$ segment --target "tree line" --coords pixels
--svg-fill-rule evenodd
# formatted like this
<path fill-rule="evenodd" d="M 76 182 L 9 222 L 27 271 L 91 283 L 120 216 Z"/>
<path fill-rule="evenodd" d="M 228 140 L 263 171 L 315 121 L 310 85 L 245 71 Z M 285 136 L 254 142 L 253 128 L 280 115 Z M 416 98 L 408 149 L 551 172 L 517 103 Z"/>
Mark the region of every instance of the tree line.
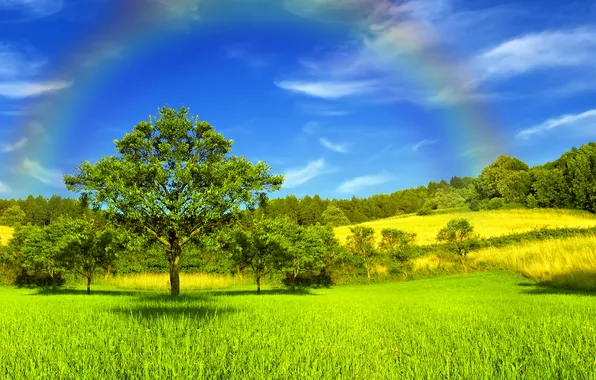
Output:
<path fill-rule="evenodd" d="M 514 157 L 502 155 L 482 170 L 478 177 L 453 177 L 448 181 L 430 182 L 425 186 L 396 191 L 390 194 L 377 194 L 367 198 L 335 199 L 323 199 L 318 195 L 300 198 L 292 195 L 270 200 L 261 212 L 270 217 L 285 215 L 300 225 L 330 224 L 337 226 L 359 223 L 377 219 L 412 213 L 427 215 L 435 210 L 462 209 L 481 210 L 507 208 L 564 208 L 585 210 L 596 213 L 596 143 L 592 142 L 577 148 L 573 148 L 555 161 L 533 167 Z"/>

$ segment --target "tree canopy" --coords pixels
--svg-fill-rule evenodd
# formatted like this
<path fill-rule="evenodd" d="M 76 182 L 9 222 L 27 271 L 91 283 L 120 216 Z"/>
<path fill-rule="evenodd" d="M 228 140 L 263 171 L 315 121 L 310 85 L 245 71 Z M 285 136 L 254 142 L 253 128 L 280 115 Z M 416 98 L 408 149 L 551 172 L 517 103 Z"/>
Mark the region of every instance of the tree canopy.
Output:
<path fill-rule="evenodd" d="M 120 140 L 115 141 L 117 155 L 106 157 L 95 163 L 85 161 L 77 167 L 75 175 L 65 175 L 65 182 L 69 190 L 80 193 L 83 199 L 96 208 L 103 208 L 119 223 L 136 229 L 152 237 L 164 246 L 170 267 L 171 295 L 178 295 L 180 290 L 179 271 L 183 247 L 194 238 L 198 238 L 234 221 L 244 208 L 252 209 L 267 200 L 267 192 L 279 189 L 284 176 L 270 174 L 271 167 L 260 161 L 255 164 L 245 158 L 231 155 L 233 141 L 226 139 L 207 122 L 191 117 L 188 109 L 183 107 L 177 110 L 164 107 L 159 110 L 158 117 L 140 123 Z"/>

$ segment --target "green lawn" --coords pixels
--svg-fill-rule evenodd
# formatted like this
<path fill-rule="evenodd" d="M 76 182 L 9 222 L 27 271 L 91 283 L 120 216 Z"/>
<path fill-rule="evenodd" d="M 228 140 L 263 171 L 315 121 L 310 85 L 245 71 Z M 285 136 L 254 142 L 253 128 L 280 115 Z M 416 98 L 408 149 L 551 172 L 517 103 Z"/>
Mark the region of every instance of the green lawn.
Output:
<path fill-rule="evenodd" d="M 191 293 L 174 300 L 155 292 L 129 293 L 103 288 L 100 294 L 89 296 L 73 290 L 56 295 L 40 295 L 34 290 L 0 289 L 0 378 L 112 379 L 145 378 L 157 379 L 238 378 L 341 378 L 352 379 L 455 378 L 478 379 L 521 378 L 541 379 L 560 378 L 596 378 L 596 298 L 594 293 L 572 293 L 533 286 L 522 278 L 505 272 L 486 272 L 409 282 L 324 289 L 301 295 L 288 294 L 281 290 L 270 290 L 259 296 L 241 288 L 228 291 Z"/>

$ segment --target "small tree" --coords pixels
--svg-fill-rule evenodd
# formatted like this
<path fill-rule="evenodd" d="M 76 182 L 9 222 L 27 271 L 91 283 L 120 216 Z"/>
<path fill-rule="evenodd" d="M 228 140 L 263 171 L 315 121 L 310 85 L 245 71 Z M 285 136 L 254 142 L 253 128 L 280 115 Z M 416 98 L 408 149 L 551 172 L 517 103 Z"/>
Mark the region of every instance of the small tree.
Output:
<path fill-rule="evenodd" d="M 260 218 L 246 222 L 241 226 L 232 231 L 233 240 L 232 245 L 232 260 L 241 268 L 250 268 L 254 275 L 257 287 L 257 295 L 261 290 L 261 281 L 263 277 L 272 272 L 283 268 L 291 260 L 287 248 L 288 245 L 286 236 L 283 233 L 285 225 L 290 222 L 283 218 L 270 219 Z"/>
<path fill-rule="evenodd" d="M 469 251 L 473 248 L 474 240 L 473 238 L 474 228 L 467 219 L 462 218 L 460 219 L 451 219 L 444 228 L 440 230 L 437 236 L 437 241 L 443 241 L 450 245 L 451 249 L 458 255 L 463 266 L 465 264 L 465 260 Z"/>
<path fill-rule="evenodd" d="M 381 241 L 379 245 L 379 248 L 384 255 L 388 256 L 391 260 L 399 262 L 401 265 L 405 275 L 407 276 L 406 267 L 407 262 L 411 259 L 411 244 L 415 241 L 416 235 L 415 233 L 410 233 L 396 229 L 383 229 L 381 233 L 382 235 Z"/>
<path fill-rule="evenodd" d="M 379 258 L 379 252 L 375 247 L 374 229 L 372 227 L 362 226 L 356 226 L 351 228 L 350 227 L 351 234 L 347 239 L 347 248 L 351 254 L 358 257 L 362 260 L 367 273 L 367 278 L 370 283 L 371 277 L 371 272 L 373 267 L 377 262 Z"/>
<path fill-rule="evenodd" d="M 338 207 L 332 204 L 331 203 L 323 213 L 321 217 L 324 224 L 329 224 L 335 227 L 339 226 L 348 225 L 350 224 L 350 220 L 346 216 L 342 210 Z"/>
<path fill-rule="evenodd" d="M 107 270 L 115 261 L 118 249 L 117 241 L 116 237 L 118 232 L 113 229 L 94 222 L 95 221 L 85 219 L 65 220 L 58 222 L 64 225 L 63 229 L 70 232 L 63 237 L 65 241 L 66 259 L 70 268 L 85 278 L 87 287 L 87 294 L 91 293 L 91 284 L 94 276 L 100 268 Z"/>
<path fill-rule="evenodd" d="M 284 242 L 290 259 L 283 269 L 292 288 L 295 287 L 298 276 L 306 272 L 324 269 L 325 265 L 324 261 L 324 257 L 326 249 L 325 244 L 325 235 L 321 226 L 311 226 L 305 227 L 297 226 L 288 226 L 287 224 L 282 232 L 285 236 Z"/>
<path fill-rule="evenodd" d="M 64 240 L 65 232 L 63 226 L 53 225 L 44 227 L 28 225 L 15 229 L 14 237 L 11 241 L 11 245 L 10 249 L 14 252 L 18 252 L 22 256 L 21 263 L 23 269 L 30 271 L 34 271 L 43 273 L 49 276 L 51 280 L 52 291 L 56 290 L 57 282 L 67 270 L 68 266 L 64 254 L 66 245 Z"/>

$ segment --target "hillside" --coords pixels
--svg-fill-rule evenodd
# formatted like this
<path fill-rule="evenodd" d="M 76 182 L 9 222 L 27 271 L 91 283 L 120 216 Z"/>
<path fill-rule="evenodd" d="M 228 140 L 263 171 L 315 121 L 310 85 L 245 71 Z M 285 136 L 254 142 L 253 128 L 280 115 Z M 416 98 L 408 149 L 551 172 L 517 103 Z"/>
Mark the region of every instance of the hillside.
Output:
<path fill-rule="evenodd" d="M 388 218 L 358 224 L 374 228 L 378 238 L 383 228 L 394 228 L 417 234 L 416 243 L 423 245 L 435 243 L 437 233 L 451 218 L 466 218 L 470 220 L 476 231 L 482 237 L 500 236 L 515 233 L 529 231 L 535 228 L 547 227 L 551 228 L 562 227 L 596 227 L 596 215 L 586 212 L 571 210 L 537 209 L 524 209 L 520 210 L 503 210 L 472 212 L 463 212 L 422 216 L 411 215 Z M 335 228 L 336 236 L 343 244 L 350 233 L 350 225 Z"/>

